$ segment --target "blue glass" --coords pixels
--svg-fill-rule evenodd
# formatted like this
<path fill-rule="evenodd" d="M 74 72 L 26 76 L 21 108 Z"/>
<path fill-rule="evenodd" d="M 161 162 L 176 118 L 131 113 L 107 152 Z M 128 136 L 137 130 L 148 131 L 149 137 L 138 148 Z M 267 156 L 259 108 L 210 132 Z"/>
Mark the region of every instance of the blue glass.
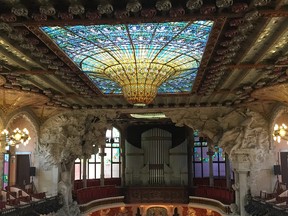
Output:
<path fill-rule="evenodd" d="M 62 27 L 58 26 L 51 27 L 47 26 L 41 28 L 67 55 L 91 80 L 104 94 L 122 94 L 121 85 L 116 81 L 120 79 L 125 79 L 125 77 L 117 77 L 117 71 L 114 71 L 114 77 L 106 69 L 112 66 L 119 65 L 118 70 L 124 63 L 155 62 L 161 65 L 167 65 L 175 69 L 175 72 L 159 86 L 158 93 L 186 93 L 191 92 L 194 81 L 196 77 L 209 35 L 213 26 L 213 21 L 195 21 L 193 22 L 177 22 L 155 23 L 126 24 L 108 25 L 97 25 L 85 26 L 81 25 L 75 26 L 66 26 Z"/>

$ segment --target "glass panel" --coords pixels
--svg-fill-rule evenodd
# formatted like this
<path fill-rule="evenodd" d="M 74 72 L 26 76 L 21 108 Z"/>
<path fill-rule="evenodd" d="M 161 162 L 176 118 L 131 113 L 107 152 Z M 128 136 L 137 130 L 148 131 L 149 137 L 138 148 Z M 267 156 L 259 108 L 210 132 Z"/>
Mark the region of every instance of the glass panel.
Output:
<path fill-rule="evenodd" d="M 203 177 L 209 177 L 209 163 L 203 163 Z"/>
<path fill-rule="evenodd" d="M 113 142 L 112 147 L 119 147 L 120 146 L 119 143 L 114 143 Z"/>
<path fill-rule="evenodd" d="M 112 131 L 113 133 L 113 137 L 115 138 L 119 138 L 120 136 L 120 135 L 119 131 L 115 128 L 114 127 Z M 116 140 L 115 141 L 116 143 Z"/>
<path fill-rule="evenodd" d="M 219 159 L 218 158 L 218 152 L 215 152 L 213 156 L 212 155 L 213 161 L 217 161 L 217 163 Z"/>
<path fill-rule="evenodd" d="M 201 142 L 194 142 L 194 146 L 201 146 Z"/>
<path fill-rule="evenodd" d="M 225 163 L 221 163 L 219 164 L 220 170 L 220 174 L 219 175 L 223 177 L 227 176 L 226 175 L 225 168 Z"/>
<path fill-rule="evenodd" d="M 99 163 L 101 162 L 101 157 L 98 152 L 96 155 L 96 162 L 100 162 Z"/>
<path fill-rule="evenodd" d="M 202 160 L 204 163 L 208 163 L 209 161 L 209 156 L 207 155 L 208 147 L 202 147 L 202 156 L 203 154 Z"/>
<path fill-rule="evenodd" d="M 225 161 L 225 151 L 224 153 L 222 148 L 220 148 L 218 149 L 219 161 Z"/>
<path fill-rule="evenodd" d="M 115 143 L 119 143 L 120 142 L 120 138 L 118 137 L 114 137 L 114 141 Z"/>
<path fill-rule="evenodd" d="M 194 161 L 201 161 L 202 160 L 201 155 L 201 146 L 200 148 L 198 147 L 196 148 L 195 146 L 194 151 Z"/>
<path fill-rule="evenodd" d="M 96 178 L 99 179 L 100 179 L 101 169 L 101 164 L 96 164 Z"/>
<path fill-rule="evenodd" d="M 112 151 L 113 156 L 112 159 L 113 162 L 119 162 L 120 160 L 120 149 L 118 148 L 113 148 Z"/>
<path fill-rule="evenodd" d="M 202 163 L 194 163 L 194 176 L 195 178 L 202 177 Z"/>
<path fill-rule="evenodd" d="M 119 178 L 120 176 L 120 165 L 118 164 L 113 164 L 112 171 L 112 178 Z"/>
<path fill-rule="evenodd" d="M 75 161 L 75 163 L 79 163 L 78 162 L 80 163 L 80 159 L 78 157 Z"/>
<path fill-rule="evenodd" d="M 111 148 L 105 148 L 106 157 L 105 155 L 104 160 L 104 164 L 106 165 L 107 164 L 111 164 L 112 160 L 111 159 Z"/>
<path fill-rule="evenodd" d="M 220 163 L 213 163 L 213 174 L 216 178 L 217 177 L 219 176 L 219 172 L 218 174 L 219 170 L 218 165 Z"/>
<path fill-rule="evenodd" d="M 5 190 L 6 185 L 7 187 L 9 183 L 9 163 L 10 155 L 8 154 L 4 154 L 4 160 L 3 175 L 3 187 Z"/>
<path fill-rule="evenodd" d="M 78 163 L 76 164 L 75 165 L 75 178 L 74 176 L 75 180 L 77 180 L 81 179 L 81 177 L 80 164 Z"/>
<path fill-rule="evenodd" d="M 109 138 L 110 140 L 111 136 L 111 130 L 108 129 L 106 132 L 106 138 Z"/>
<path fill-rule="evenodd" d="M 90 160 L 89 158 L 89 162 L 95 162 L 95 154 L 92 154 Z"/>
<path fill-rule="evenodd" d="M 149 81 L 155 79 L 153 67 L 149 70 L 145 70 L 151 62 L 160 67 L 166 69 L 169 79 L 163 83 L 158 90 L 159 93 L 169 93 L 190 92 L 193 84 L 211 31 L 213 26 L 213 21 L 200 21 L 181 22 L 143 23 L 135 24 L 97 25 L 59 26 L 46 26 L 41 28 L 59 47 L 91 80 L 104 94 L 121 94 L 122 92 L 119 82 L 122 84 L 131 79 L 123 79 L 131 74 L 125 72 L 137 69 L 141 73 L 134 79 L 138 83 L 140 79 Z M 108 78 L 114 77 L 113 81 Z M 138 67 L 134 66 L 136 61 Z M 120 72 L 123 76 L 118 76 Z M 141 71 L 146 71 L 142 74 Z"/>
<path fill-rule="evenodd" d="M 95 177 L 95 164 L 89 164 L 89 168 L 87 169 L 89 169 L 88 173 L 89 173 L 88 179 L 94 179 Z"/>
<path fill-rule="evenodd" d="M 109 164 L 105 164 L 104 167 L 104 178 L 111 178 L 111 163 Z"/>

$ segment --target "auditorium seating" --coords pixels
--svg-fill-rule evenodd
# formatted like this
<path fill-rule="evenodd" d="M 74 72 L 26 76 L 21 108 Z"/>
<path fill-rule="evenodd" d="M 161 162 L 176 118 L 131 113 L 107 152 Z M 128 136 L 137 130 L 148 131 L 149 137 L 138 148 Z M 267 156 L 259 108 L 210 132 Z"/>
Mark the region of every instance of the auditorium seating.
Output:
<path fill-rule="evenodd" d="M 112 178 L 110 179 L 104 179 L 105 186 L 106 185 L 115 185 L 120 186 L 121 184 L 121 179 L 119 178 Z M 88 179 L 86 180 L 87 182 L 87 187 L 100 186 L 100 179 Z M 79 189 L 80 189 L 84 187 L 83 180 L 76 180 L 74 181 L 74 185 L 73 189 L 75 192 Z"/>
<path fill-rule="evenodd" d="M 12 208 L 19 205 L 25 205 L 30 203 L 31 202 L 40 201 L 38 200 L 43 200 L 46 196 L 44 192 L 40 193 L 29 193 L 23 189 L 19 187 L 15 186 L 8 186 L 4 189 L 7 189 L 1 191 L 1 200 L 0 207 L 1 209 L 8 208 Z"/>
<path fill-rule="evenodd" d="M 213 187 L 201 185 L 199 186 L 197 186 L 195 190 L 195 196 L 204 197 L 213 199 L 218 200 L 225 204 L 230 204 L 234 202 L 234 191 L 229 189 L 218 187 Z"/>
<path fill-rule="evenodd" d="M 120 196 L 121 194 L 121 190 L 120 188 L 115 186 L 116 185 L 108 185 L 106 186 L 95 186 L 79 189 L 77 190 L 76 195 L 76 199 L 79 205 L 80 204 L 84 204 L 94 200 L 110 197 Z"/>

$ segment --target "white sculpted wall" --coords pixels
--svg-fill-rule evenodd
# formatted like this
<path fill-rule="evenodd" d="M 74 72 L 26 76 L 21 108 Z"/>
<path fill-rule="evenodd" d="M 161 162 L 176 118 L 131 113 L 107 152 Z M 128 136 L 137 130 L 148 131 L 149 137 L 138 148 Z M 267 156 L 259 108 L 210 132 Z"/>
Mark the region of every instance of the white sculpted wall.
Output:
<path fill-rule="evenodd" d="M 38 150 L 38 157 L 42 163 L 42 167 L 47 170 L 49 170 L 54 166 L 58 167 L 60 175 L 59 181 L 53 183 L 58 185 L 58 192 L 63 195 L 64 207 L 61 211 L 60 215 L 78 215 L 80 214 L 78 206 L 72 202 L 72 195 L 71 191 L 72 187 L 71 176 L 71 172 L 75 159 L 84 157 L 85 156 L 88 158 L 94 153 L 98 152 L 98 146 L 105 144 L 105 135 L 106 131 L 109 126 L 107 120 L 116 116 L 115 112 L 111 113 L 107 112 L 79 112 L 75 111 L 73 112 L 69 112 L 53 117 L 45 122 L 42 126 L 40 132 L 40 142 Z"/>

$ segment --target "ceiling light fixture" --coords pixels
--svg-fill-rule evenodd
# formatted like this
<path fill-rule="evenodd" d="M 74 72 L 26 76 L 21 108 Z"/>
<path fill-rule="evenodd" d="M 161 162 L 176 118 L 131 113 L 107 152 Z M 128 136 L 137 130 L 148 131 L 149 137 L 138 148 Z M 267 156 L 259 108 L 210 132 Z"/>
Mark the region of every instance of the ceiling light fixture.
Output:
<path fill-rule="evenodd" d="M 167 118 L 165 114 L 161 113 L 139 113 L 137 114 L 131 114 L 130 113 L 131 117 L 138 119 L 160 119 Z"/>
<path fill-rule="evenodd" d="M 279 144 L 281 141 L 281 139 L 283 139 L 287 141 L 287 145 L 288 143 L 288 134 L 287 127 L 283 122 L 283 124 L 279 126 L 278 124 L 275 124 L 273 134 L 273 138 L 275 142 L 276 140 Z"/>
<path fill-rule="evenodd" d="M 20 130 L 21 129 L 17 128 L 16 127 L 10 135 L 7 129 L 4 129 L 1 134 L 2 134 L 1 143 L 1 144 L 4 143 L 5 145 L 5 149 L 8 151 L 10 146 L 14 146 L 17 148 L 19 148 L 19 145 L 22 144 L 25 146 L 28 144 L 31 138 L 29 135 L 29 131 L 25 128 L 22 130 Z"/>

